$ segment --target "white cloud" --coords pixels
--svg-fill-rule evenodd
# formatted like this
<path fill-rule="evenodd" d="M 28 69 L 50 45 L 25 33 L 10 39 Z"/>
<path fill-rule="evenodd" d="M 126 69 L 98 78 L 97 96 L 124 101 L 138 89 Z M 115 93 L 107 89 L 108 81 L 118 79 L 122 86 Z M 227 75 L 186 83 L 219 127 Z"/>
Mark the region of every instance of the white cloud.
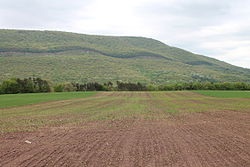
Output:
<path fill-rule="evenodd" d="M 225 53 L 225 55 L 228 55 L 229 59 L 227 60 L 233 64 L 239 65 L 243 67 L 249 67 L 250 57 L 250 45 L 248 46 L 244 46 L 238 47 L 234 49 L 230 50 Z"/>
<path fill-rule="evenodd" d="M 250 40 L 248 41 L 228 41 L 224 42 L 224 41 L 215 42 L 211 42 L 203 43 L 202 46 L 203 48 L 211 50 L 215 50 L 217 53 L 216 53 L 211 57 L 217 58 L 223 60 L 228 60 L 226 61 L 232 64 L 244 67 L 249 67 L 250 57 Z"/>

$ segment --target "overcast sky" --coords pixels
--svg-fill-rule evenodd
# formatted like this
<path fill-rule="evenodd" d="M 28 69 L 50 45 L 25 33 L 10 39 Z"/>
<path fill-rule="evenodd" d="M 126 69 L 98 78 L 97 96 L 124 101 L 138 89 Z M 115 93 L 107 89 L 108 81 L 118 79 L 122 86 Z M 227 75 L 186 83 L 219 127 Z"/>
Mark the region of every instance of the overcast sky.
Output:
<path fill-rule="evenodd" d="M 0 28 L 9 29 L 24 29 L 55 30 L 75 32 L 88 34 L 109 35 L 143 36 L 157 39 L 169 45 L 178 47 L 200 54 L 216 58 L 238 66 L 250 68 L 250 0 L 0 0 Z"/>

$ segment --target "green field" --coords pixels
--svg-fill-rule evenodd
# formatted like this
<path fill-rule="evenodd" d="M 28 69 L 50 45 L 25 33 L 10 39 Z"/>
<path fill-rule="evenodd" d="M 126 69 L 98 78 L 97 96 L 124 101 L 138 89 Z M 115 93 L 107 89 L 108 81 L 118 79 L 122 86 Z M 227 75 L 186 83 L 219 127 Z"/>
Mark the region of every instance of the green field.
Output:
<path fill-rule="evenodd" d="M 198 90 L 200 91 L 194 91 L 194 92 L 207 96 L 209 96 L 223 98 L 250 98 L 250 91 L 212 91 L 208 90 L 204 91 L 200 90 L 202 91 Z"/>
<path fill-rule="evenodd" d="M 145 119 L 148 120 L 167 119 L 173 114 L 184 112 L 222 111 L 240 111 L 245 112 L 249 111 L 250 103 L 248 98 L 220 98 L 202 95 L 198 93 L 189 91 L 174 91 L 172 92 L 99 92 L 94 96 L 89 96 L 96 93 L 94 92 L 86 92 L 58 93 L 36 94 L 1 95 L 0 100 L 2 109 L 0 109 L 0 131 L 5 132 L 14 131 L 33 130 L 41 127 L 50 126 L 56 126 L 78 124 L 83 122 L 115 120 Z M 2 108 L 5 107 L 16 106 L 18 105 L 25 105 L 12 108 Z M 24 104 L 35 104 L 33 105 L 26 105 Z M 218 91 L 214 91 L 215 95 Z M 39 103 L 41 102 L 48 102 L 46 103 Z M 65 101 L 64 99 L 70 99 Z"/>
<path fill-rule="evenodd" d="M 0 108 L 4 108 L 8 107 L 19 106 L 25 105 L 38 103 L 51 101 L 60 100 L 64 100 L 78 98 L 82 98 L 90 96 L 96 94 L 96 92 L 62 92 L 60 93 L 36 93 L 18 94 L 12 94 L 0 95 Z"/>

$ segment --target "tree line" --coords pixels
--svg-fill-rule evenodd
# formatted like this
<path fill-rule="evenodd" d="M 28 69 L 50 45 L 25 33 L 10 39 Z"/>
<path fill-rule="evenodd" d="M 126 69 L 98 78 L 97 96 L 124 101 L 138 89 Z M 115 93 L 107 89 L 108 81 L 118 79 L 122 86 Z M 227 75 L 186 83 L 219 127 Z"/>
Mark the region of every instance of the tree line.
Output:
<path fill-rule="evenodd" d="M 8 80 L 3 81 L 0 85 L 0 94 L 7 94 L 26 93 L 35 93 L 48 92 L 52 92 L 51 85 L 47 80 L 44 80 L 40 78 L 27 78 L 21 79 L 17 78 L 13 78 Z"/>
<path fill-rule="evenodd" d="M 0 94 L 7 94 L 26 93 L 30 93 L 53 92 L 61 92 L 84 91 L 166 91 L 189 90 L 250 90 L 250 83 L 242 82 L 223 82 L 225 83 L 217 82 L 216 83 L 210 82 L 204 82 L 184 83 L 180 83 L 160 85 L 145 85 L 140 83 L 136 83 L 124 82 L 118 81 L 114 83 L 113 82 L 101 83 L 94 82 L 84 83 L 72 83 L 70 82 L 53 84 L 52 82 L 44 79 L 38 78 L 26 78 L 22 79 L 18 78 L 11 78 L 13 79 L 4 80 L 0 85 Z"/>

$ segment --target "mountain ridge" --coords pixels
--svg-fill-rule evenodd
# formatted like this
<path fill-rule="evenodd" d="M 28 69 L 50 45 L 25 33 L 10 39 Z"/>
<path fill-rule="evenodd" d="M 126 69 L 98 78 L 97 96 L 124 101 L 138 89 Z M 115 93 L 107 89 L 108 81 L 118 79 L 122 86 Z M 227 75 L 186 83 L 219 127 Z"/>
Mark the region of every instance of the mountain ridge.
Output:
<path fill-rule="evenodd" d="M 213 82 L 240 81 L 250 81 L 250 69 L 234 66 L 216 59 L 192 53 L 185 50 L 167 45 L 155 39 L 142 37 L 120 36 L 108 36 L 90 35 L 75 33 L 58 31 L 14 30 L 6 30 L 0 30 L 0 66 L 1 73 L 0 81 L 9 77 L 21 77 L 38 76 L 58 82 L 65 81 L 75 82 L 104 81 L 110 80 L 111 81 L 119 80 L 135 82 L 154 83 L 159 84 L 169 82 L 182 82 L 209 81 Z M 111 73 L 107 75 L 105 70 L 101 73 L 99 66 Z M 38 71 L 43 66 L 51 70 Z M 30 67 L 25 66 L 24 63 L 28 64 Z M 15 69 L 10 67 L 15 65 Z M 65 74 L 60 75 L 60 71 Z M 68 65 L 69 70 L 65 69 Z M 79 60 L 77 63 L 73 60 Z"/>

